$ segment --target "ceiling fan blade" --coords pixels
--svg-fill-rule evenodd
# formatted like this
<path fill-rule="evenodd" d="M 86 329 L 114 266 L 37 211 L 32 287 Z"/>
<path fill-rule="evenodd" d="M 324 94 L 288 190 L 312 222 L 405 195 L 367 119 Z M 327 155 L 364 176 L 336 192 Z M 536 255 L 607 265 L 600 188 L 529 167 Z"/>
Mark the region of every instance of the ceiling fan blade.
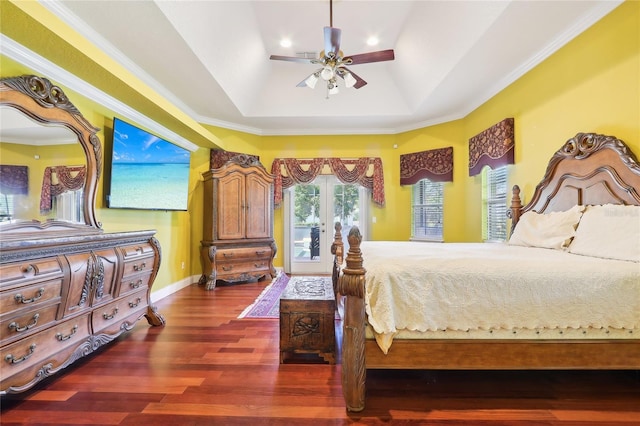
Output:
<path fill-rule="evenodd" d="M 356 82 L 352 87 L 356 89 L 358 89 L 366 85 L 367 83 L 366 81 L 356 74 L 351 70 L 345 67 L 341 67 L 348 72 L 355 78 Z M 344 79 L 344 77 L 343 73 L 339 73 L 338 75 Z"/>
<path fill-rule="evenodd" d="M 353 65 L 367 63 L 386 61 L 394 60 L 395 57 L 393 49 L 389 49 L 387 50 L 379 51 L 360 54 L 349 56 L 345 58 L 345 62 L 350 59 L 352 61 L 348 64 Z"/>
<path fill-rule="evenodd" d="M 308 63 L 312 63 L 313 59 L 309 58 L 295 57 L 287 56 L 275 55 L 271 55 L 269 60 L 276 60 L 293 62 Z"/>
<path fill-rule="evenodd" d="M 333 52 L 335 57 L 338 55 L 340 48 L 341 34 L 341 30 L 338 28 L 328 27 L 324 27 L 324 47 L 325 55 L 328 55 L 329 52 Z"/>

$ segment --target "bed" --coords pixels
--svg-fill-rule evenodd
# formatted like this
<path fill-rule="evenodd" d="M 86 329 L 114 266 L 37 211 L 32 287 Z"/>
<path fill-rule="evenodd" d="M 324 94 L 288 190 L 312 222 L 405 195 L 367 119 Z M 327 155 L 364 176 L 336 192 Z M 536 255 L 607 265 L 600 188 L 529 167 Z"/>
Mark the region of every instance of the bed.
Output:
<path fill-rule="evenodd" d="M 509 241 L 504 243 L 363 242 L 358 227 L 352 227 L 348 235 L 349 251 L 344 257 L 341 226 L 338 222 L 331 252 L 335 255 L 333 273 L 335 293 L 343 303 L 342 384 L 347 411 L 358 412 L 365 408 L 366 369 L 640 369 L 640 165 L 624 142 L 614 137 L 590 133 L 579 133 L 564 144 L 553 156 L 529 203 L 521 205 L 519 188 L 514 186 L 509 214 L 513 227 Z"/>

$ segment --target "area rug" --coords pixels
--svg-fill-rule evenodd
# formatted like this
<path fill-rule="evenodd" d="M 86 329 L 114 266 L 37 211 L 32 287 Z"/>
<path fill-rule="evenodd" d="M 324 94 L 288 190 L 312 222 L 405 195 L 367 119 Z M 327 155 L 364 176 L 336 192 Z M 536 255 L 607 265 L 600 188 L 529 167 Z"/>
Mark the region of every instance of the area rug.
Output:
<path fill-rule="evenodd" d="M 247 307 L 237 318 L 248 318 L 279 319 L 279 298 L 286 288 L 290 280 L 303 279 L 310 279 L 306 276 L 302 277 L 295 277 L 291 278 L 282 271 L 278 271 L 278 275 L 262 292 L 255 300 L 252 304 Z M 313 278 L 331 280 L 331 277 L 315 277 Z"/>

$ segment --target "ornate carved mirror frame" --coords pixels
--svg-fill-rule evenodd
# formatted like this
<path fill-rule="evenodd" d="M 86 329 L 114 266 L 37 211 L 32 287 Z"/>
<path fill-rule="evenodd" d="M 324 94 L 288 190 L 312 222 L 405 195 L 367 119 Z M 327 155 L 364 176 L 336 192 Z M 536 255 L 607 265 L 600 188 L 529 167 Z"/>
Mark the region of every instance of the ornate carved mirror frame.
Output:
<path fill-rule="evenodd" d="M 69 100 L 61 88 L 53 84 L 46 78 L 33 75 L 4 78 L 0 79 L 0 107 L 13 107 L 38 123 L 49 126 L 54 125 L 64 126 L 76 135 L 84 151 L 86 159 L 86 171 L 83 194 L 82 213 L 84 223 L 77 223 L 51 219 L 41 222 L 37 220 L 16 220 L 9 223 L 3 223 L 0 229 L 3 238 L 11 238 L 14 234 L 22 238 L 26 237 L 30 231 L 37 232 L 39 237 L 43 237 L 42 231 L 55 231 L 56 235 L 61 231 L 73 231 L 74 235 L 102 233 L 101 224 L 97 220 L 95 214 L 95 205 L 97 186 L 101 171 L 103 161 L 101 144 L 96 132 L 100 130 L 92 126 Z"/>

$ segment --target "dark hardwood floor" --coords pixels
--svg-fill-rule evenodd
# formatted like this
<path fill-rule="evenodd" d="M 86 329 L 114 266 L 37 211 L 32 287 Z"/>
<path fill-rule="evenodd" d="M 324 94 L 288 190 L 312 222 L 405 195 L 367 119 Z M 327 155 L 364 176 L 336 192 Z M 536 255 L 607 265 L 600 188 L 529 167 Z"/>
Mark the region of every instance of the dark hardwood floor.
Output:
<path fill-rule="evenodd" d="M 25 394 L 3 396 L 0 423 L 4 426 L 23 424 L 63 425 L 270 425 L 411 424 L 447 425 L 589 425 L 640 424 L 640 374 L 636 371 L 519 371 L 485 372 L 463 371 L 373 371 L 367 375 L 367 409 L 359 414 L 346 414 L 341 393 L 340 366 L 308 362 L 279 364 L 279 320 L 236 319 L 240 312 L 257 297 L 267 283 L 250 283 L 231 286 L 220 286 L 210 293 L 193 284 L 156 304 L 168 322 L 164 328 L 149 327 L 143 319 L 124 337 Z"/>

